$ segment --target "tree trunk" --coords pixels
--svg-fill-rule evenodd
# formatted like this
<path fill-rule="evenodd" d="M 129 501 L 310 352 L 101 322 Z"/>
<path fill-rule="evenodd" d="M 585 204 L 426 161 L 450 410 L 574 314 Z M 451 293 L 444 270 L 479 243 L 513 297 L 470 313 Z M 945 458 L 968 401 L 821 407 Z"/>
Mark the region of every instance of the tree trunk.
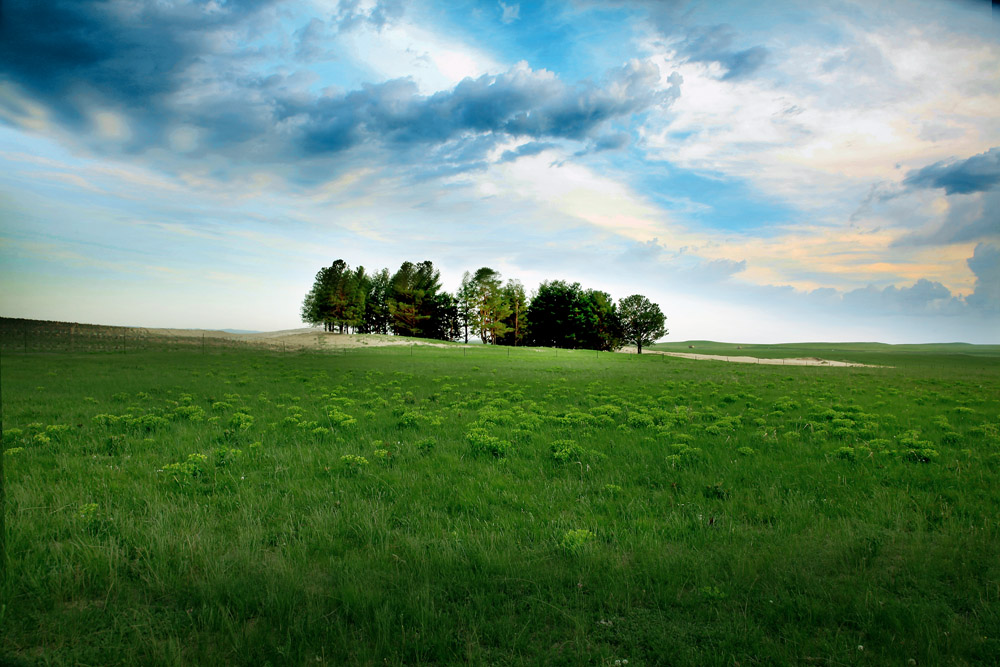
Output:
<path fill-rule="evenodd" d="M 519 306 L 515 300 L 515 322 L 513 344 L 516 347 L 518 343 L 519 319 Z"/>

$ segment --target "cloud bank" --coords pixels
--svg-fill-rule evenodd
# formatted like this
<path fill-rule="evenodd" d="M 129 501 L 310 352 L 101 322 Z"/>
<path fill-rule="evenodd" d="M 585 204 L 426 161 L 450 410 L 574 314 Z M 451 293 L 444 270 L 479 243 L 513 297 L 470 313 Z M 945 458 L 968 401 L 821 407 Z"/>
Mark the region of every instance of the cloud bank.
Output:
<path fill-rule="evenodd" d="M 43 106 L 43 115 L 72 135 L 83 136 L 92 149 L 149 155 L 158 149 L 170 151 L 170 160 L 197 159 L 219 154 L 251 163 L 270 164 L 334 156 L 355 149 L 427 149 L 489 137 L 494 145 L 511 139 L 591 141 L 595 151 L 624 146 L 623 135 L 604 131 L 611 124 L 655 108 L 665 109 L 681 94 L 679 77 L 661 86 L 661 72 L 655 63 L 633 59 L 596 79 L 567 84 L 554 72 L 519 63 L 506 71 L 464 79 L 450 89 L 423 96 L 412 77 L 363 84 L 353 91 L 312 90 L 304 73 L 266 66 L 261 60 L 283 53 L 278 47 L 253 44 L 251 36 L 278 17 L 276 1 L 111 4 L 91 2 L 11 0 L 0 28 L 0 77 L 16 87 L 1 103 L 6 120 L 27 129 L 39 121 L 24 102 Z M 404 14 L 400 2 L 379 2 L 367 8 L 354 1 L 340 3 L 330 21 L 341 34 L 365 26 L 379 30 Z M 285 48 L 299 58 L 318 57 L 324 22 L 313 17 L 297 31 L 296 45 Z M 503 9 L 508 20 L 517 18 L 516 4 Z M 46 26 L 45 30 L 24 30 L 20 26 Z M 474 159 L 464 167 L 479 166 Z"/>
<path fill-rule="evenodd" d="M 967 194 L 991 190 L 1000 185 L 1000 148 L 995 147 L 984 153 L 962 160 L 954 160 L 941 161 L 915 171 L 909 172 L 903 182 L 904 186 L 923 188 L 941 188 L 947 194 Z"/>

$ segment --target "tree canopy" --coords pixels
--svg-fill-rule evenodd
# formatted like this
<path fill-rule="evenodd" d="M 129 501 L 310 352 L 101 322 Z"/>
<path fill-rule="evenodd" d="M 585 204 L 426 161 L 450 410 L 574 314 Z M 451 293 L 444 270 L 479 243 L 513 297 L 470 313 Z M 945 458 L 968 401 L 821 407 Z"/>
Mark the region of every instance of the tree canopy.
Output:
<path fill-rule="evenodd" d="M 306 296 L 302 309 L 302 317 L 305 322 L 318 325 L 322 324 L 326 330 L 331 331 L 337 326 L 342 333 L 348 327 L 358 327 L 364 319 L 367 291 L 363 266 L 352 272 L 344 260 L 336 260 L 331 266 L 321 269 L 317 274 L 313 288 Z"/>
<path fill-rule="evenodd" d="M 668 333 L 665 327 L 665 318 L 658 305 L 651 302 L 647 297 L 638 294 L 623 298 L 619 304 L 619 315 L 621 320 L 624 342 L 637 345 L 637 352 L 641 354 L 643 345 L 647 346 Z"/>
<path fill-rule="evenodd" d="M 559 280 L 544 281 L 530 296 L 521 282 L 513 278 L 504 282 L 501 273 L 487 266 L 465 274 L 455 295 L 442 289 L 440 274 L 431 261 L 404 262 L 394 274 L 385 269 L 368 274 L 361 266 L 353 270 L 340 258 L 318 272 L 312 288 L 305 296 L 302 307 L 302 320 L 330 331 L 388 334 L 469 342 L 470 333 L 484 344 L 520 346 L 527 345 L 604 350 L 615 350 L 625 343 L 636 344 L 639 350 L 665 334 L 664 318 L 658 306 L 641 295 L 633 295 L 616 303 L 608 293 Z"/>

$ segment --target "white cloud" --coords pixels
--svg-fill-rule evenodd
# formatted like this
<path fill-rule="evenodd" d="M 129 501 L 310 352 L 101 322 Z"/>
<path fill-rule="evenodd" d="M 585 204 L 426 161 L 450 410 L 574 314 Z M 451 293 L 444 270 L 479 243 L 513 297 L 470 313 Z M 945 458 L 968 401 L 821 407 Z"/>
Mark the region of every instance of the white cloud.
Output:
<path fill-rule="evenodd" d="M 488 171 L 471 177 L 477 192 L 484 197 L 499 197 L 507 201 L 529 201 L 539 213 L 537 218 L 558 221 L 569 226 L 584 224 L 591 226 L 601 232 L 639 241 L 646 241 L 654 237 L 669 238 L 673 236 L 667 216 L 625 185 L 611 177 L 602 175 L 583 165 L 561 161 L 565 156 L 553 149 L 512 161 L 494 164 Z"/>
<path fill-rule="evenodd" d="M 755 78 L 732 81 L 720 80 L 711 63 L 682 63 L 678 54 L 669 51 L 661 56 L 661 71 L 677 70 L 684 76 L 682 94 L 662 119 L 654 120 L 647 129 L 646 143 L 658 156 L 683 167 L 713 171 L 754 183 L 763 191 L 778 194 L 805 210 L 829 207 L 829 188 L 842 192 L 853 185 L 899 177 L 898 165 L 911 168 L 956 155 L 972 155 L 1000 142 L 1000 127 L 996 122 L 1000 99 L 1000 50 L 995 43 L 941 37 L 915 28 L 867 32 L 851 27 L 852 44 L 835 51 L 807 43 L 775 45 L 774 56 Z M 658 48 L 652 41 L 645 48 Z"/>
<path fill-rule="evenodd" d="M 922 278 L 943 283 L 956 294 L 969 294 L 975 279 L 965 262 L 975 245 L 972 238 L 956 239 L 952 247 L 901 247 L 900 238 L 939 238 L 955 216 L 956 205 L 934 193 L 906 192 L 897 185 L 908 171 L 941 160 L 976 155 L 1000 143 L 1000 46 L 973 35 L 959 35 L 883 12 L 873 30 L 830 12 L 830 28 L 848 35 L 842 46 L 832 49 L 805 35 L 768 34 L 769 61 L 750 77 L 724 81 L 716 63 L 687 62 L 657 35 L 647 38 L 642 48 L 658 53 L 660 72 L 678 71 L 684 78 L 680 96 L 664 114 L 652 117 L 641 133 L 648 154 L 678 167 L 749 185 L 768 198 L 778 198 L 792 209 L 790 224 L 765 236 L 751 230 L 735 236 L 705 230 L 696 252 L 707 258 L 748 261 L 739 278 L 753 284 L 792 285 L 799 289 L 833 287 L 842 290 L 864 287 L 858 280 L 876 280 L 881 284 L 910 284 Z M 875 185 L 884 190 L 896 189 L 889 201 L 862 203 Z"/>
<path fill-rule="evenodd" d="M 381 80 L 407 77 L 412 78 L 423 95 L 451 88 L 462 79 L 507 70 L 507 66 L 482 50 L 455 38 L 443 35 L 423 25 L 403 20 L 384 27 L 380 30 L 365 26 L 339 36 L 345 50 L 356 66 L 371 71 Z"/>
<path fill-rule="evenodd" d="M 500 0 L 499 0 L 499 4 L 502 10 L 502 14 L 501 21 L 505 24 L 512 23 L 520 18 L 519 14 L 520 8 L 519 4 L 513 3 L 509 5 Z"/>

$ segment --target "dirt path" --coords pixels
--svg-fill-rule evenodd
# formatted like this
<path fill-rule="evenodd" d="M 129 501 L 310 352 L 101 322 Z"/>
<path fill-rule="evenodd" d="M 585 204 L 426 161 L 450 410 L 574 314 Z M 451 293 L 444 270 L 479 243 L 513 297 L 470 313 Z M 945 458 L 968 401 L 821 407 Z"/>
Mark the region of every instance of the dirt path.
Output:
<path fill-rule="evenodd" d="M 410 345 L 440 347 L 455 347 L 454 343 L 450 344 L 419 341 L 397 336 L 365 334 L 344 334 L 325 332 L 319 328 L 301 328 L 288 330 L 245 334 L 239 334 L 220 331 L 181 329 L 141 329 L 147 335 L 174 337 L 203 337 L 260 343 L 300 349 L 321 349 L 402 346 Z M 878 367 L 865 364 L 821 359 L 817 357 L 772 359 L 743 356 L 731 356 L 647 350 L 642 354 L 655 354 L 697 360 L 708 360 L 769 365 L 845 367 Z M 618 352 L 635 354 L 634 349 L 625 349 Z"/>
<path fill-rule="evenodd" d="M 803 366 L 850 367 L 879 367 L 867 364 L 820 359 L 815 357 L 799 358 L 760 358 L 744 356 L 729 356 L 689 353 L 656 351 L 648 350 L 642 354 L 655 354 L 697 360 L 710 360 L 737 363 L 746 363 L 768 365 Z M 622 350 L 626 353 L 635 353 L 634 351 Z"/>
<path fill-rule="evenodd" d="M 405 346 L 412 345 L 438 347 L 455 346 L 438 343 L 413 340 L 409 338 L 385 335 L 363 334 L 343 334 L 326 332 L 319 328 L 300 328 L 280 331 L 243 334 L 222 331 L 179 329 L 142 329 L 141 331 L 151 336 L 208 338 L 278 345 L 284 344 L 291 348 L 321 349 L 396 346 Z"/>

